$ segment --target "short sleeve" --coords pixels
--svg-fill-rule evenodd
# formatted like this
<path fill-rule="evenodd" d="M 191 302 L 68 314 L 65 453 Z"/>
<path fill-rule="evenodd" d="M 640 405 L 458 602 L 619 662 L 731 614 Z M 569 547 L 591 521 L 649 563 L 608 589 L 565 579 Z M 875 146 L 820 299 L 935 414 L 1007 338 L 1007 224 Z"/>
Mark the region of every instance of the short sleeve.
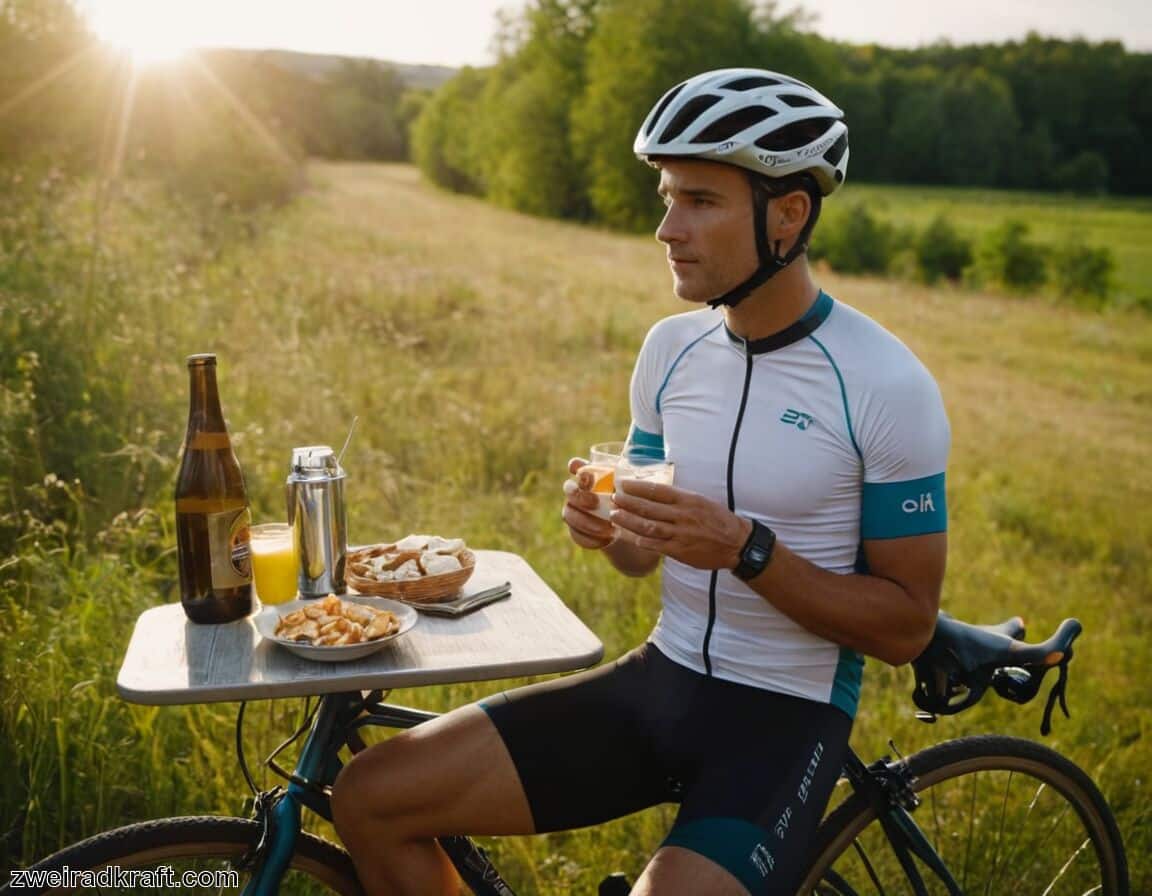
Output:
<path fill-rule="evenodd" d="M 947 531 L 945 475 L 950 445 L 950 427 L 939 388 L 927 370 L 917 361 L 886 381 L 871 397 L 858 436 L 864 467 L 862 494 L 861 535 L 862 539 L 886 539 Z"/>
<path fill-rule="evenodd" d="M 657 330 L 655 326 L 648 334 L 637 358 L 633 371 L 630 389 L 630 402 L 633 428 L 654 436 L 663 436 L 663 426 L 658 406 L 658 397 L 665 366 L 661 361 L 658 347 Z"/>

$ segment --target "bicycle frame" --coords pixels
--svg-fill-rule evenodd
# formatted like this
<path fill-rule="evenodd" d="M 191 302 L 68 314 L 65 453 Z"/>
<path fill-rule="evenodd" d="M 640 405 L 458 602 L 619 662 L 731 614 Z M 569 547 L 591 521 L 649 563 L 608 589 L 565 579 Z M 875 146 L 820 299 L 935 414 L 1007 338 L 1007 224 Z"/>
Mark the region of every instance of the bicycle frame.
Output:
<path fill-rule="evenodd" d="M 305 806 L 331 822 L 330 789 L 342 767 L 338 751 L 348 743 L 362 747 L 357 731 L 366 725 L 408 729 L 436 717 L 434 713 L 379 702 L 381 695 L 352 692 L 324 695 L 293 771 L 289 774 L 274 763 L 275 753 L 267 763 L 288 780 L 288 786 L 264 812 L 257 812 L 268 829 L 253 853 L 256 865 L 244 896 L 274 896 L 289 865 L 301 827 L 302 810 Z M 875 809 L 880 824 L 916 896 L 928 896 L 928 890 L 914 859 L 919 859 L 947 888 L 950 896 L 964 896 L 962 890 L 910 813 L 920 804 L 903 763 L 881 759 L 868 767 L 850 747 L 842 771 L 851 788 L 865 796 Z M 483 850 L 466 837 L 449 837 L 439 840 L 471 887 L 482 896 L 515 896 L 510 887 L 503 881 Z"/>
<path fill-rule="evenodd" d="M 844 764 L 844 774 L 853 790 L 865 796 L 874 808 L 887 840 L 913 889 L 915 896 L 930 896 L 914 857 L 924 863 L 947 888 L 950 896 L 964 896 L 963 891 L 910 813 L 921 803 L 911 787 L 912 781 L 903 764 L 882 759 L 867 767 L 850 747 Z M 873 882 L 880 888 L 880 882 L 873 877 Z"/>
<path fill-rule="evenodd" d="M 356 731 L 364 725 L 406 729 L 436 718 L 436 713 L 383 703 L 377 691 L 366 697 L 359 691 L 327 695 L 323 697 L 293 772 L 287 773 L 274 763 L 275 752 L 267 763 L 289 781 L 288 786 L 260 816 L 268 831 L 254 850 L 255 868 L 243 896 L 274 896 L 290 863 L 301 827 L 302 807 L 306 807 L 331 822 L 330 790 L 342 766 L 338 751 L 348 743 L 357 751 L 364 746 Z M 516 896 L 489 860 L 486 853 L 466 837 L 446 837 L 439 840 L 468 884 L 478 896 Z"/>

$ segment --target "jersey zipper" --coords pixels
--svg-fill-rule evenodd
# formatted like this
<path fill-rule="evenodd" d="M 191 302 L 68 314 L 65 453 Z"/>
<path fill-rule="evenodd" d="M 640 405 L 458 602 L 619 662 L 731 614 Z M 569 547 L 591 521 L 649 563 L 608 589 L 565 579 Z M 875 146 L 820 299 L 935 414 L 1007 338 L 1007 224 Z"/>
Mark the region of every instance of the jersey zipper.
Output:
<path fill-rule="evenodd" d="M 745 365 L 745 375 L 741 399 L 731 437 L 727 465 L 727 507 L 733 513 L 735 509 L 734 486 L 733 484 L 735 453 L 749 395 L 753 366 L 753 355 L 745 341 L 744 345 Z M 710 642 L 716 618 L 716 590 L 719 571 L 713 570 L 710 578 L 709 595 L 709 611 L 702 652 L 706 674 L 711 677 L 712 671 L 710 652 Z"/>

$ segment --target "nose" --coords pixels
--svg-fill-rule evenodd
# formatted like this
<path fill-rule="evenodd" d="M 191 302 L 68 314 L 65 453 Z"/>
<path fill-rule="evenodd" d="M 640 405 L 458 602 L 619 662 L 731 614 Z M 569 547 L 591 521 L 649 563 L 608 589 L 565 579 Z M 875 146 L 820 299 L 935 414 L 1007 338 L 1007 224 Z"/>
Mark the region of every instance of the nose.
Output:
<path fill-rule="evenodd" d="M 686 242 L 687 237 L 686 228 L 674 202 L 668 206 L 655 234 L 657 240 L 667 245 Z"/>

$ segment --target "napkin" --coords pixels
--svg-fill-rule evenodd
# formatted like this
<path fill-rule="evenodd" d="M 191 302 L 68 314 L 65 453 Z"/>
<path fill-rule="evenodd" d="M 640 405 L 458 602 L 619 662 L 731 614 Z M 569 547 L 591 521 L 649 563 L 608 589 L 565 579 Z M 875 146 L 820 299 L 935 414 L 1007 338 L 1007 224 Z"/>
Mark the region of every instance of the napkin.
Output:
<path fill-rule="evenodd" d="M 455 617 L 464 615 L 490 603 L 509 597 L 511 593 L 510 582 L 505 582 L 498 585 L 471 592 L 466 591 L 452 600 L 433 603 L 409 602 L 410 606 L 425 614 L 446 617 Z"/>

